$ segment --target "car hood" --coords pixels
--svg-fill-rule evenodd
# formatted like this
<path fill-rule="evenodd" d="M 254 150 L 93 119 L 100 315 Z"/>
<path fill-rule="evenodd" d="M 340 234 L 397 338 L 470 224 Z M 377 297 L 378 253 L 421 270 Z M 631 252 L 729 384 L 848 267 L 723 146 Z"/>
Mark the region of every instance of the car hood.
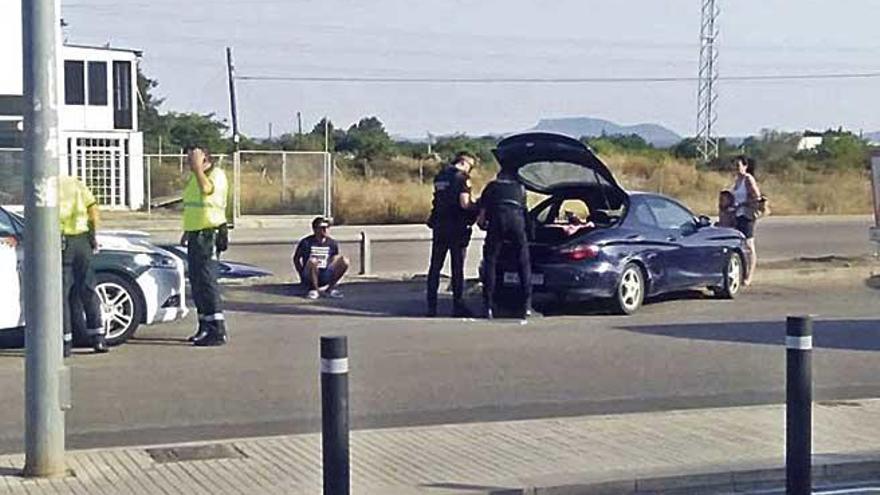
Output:
<path fill-rule="evenodd" d="M 626 196 L 625 192 L 617 182 L 610 170 L 586 145 L 574 138 L 560 134 L 543 132 L 528 132 L 508 137 L 499 142 L 497 148 L 493 152 L 503 170 L 515 174 L 528 190 L 548 195 L 560 189 L 573 189 L 587 187 L 597 187 L 609 190 L 612 194 Z"/>

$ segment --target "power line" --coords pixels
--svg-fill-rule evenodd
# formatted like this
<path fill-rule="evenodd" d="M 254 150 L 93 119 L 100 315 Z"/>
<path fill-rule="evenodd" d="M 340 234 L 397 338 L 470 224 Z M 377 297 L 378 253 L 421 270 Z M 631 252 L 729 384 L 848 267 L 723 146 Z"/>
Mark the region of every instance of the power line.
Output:
<path fill-rule="evenodd" d="M 375 77 L 353 76 L 284 76 L 262 75 L 240 75 L 235 78 L 242 81 L 308 82 L 353 83 L 433 84 L 578 84 L 601 83 L 662 83 L 695 82 L 699 81 L 699 77 L 677 76 L 653 77 L 574 77 L 570 78 L 520 77 L 451 78 L 433 77 Z M 719 77 L 720 81 L 739 82 L 801 80 L 857 79 L 880 78 L 880 71 L 875 72 L 863 72 L 816 74 L 794 74 L 750 75 Z"/>

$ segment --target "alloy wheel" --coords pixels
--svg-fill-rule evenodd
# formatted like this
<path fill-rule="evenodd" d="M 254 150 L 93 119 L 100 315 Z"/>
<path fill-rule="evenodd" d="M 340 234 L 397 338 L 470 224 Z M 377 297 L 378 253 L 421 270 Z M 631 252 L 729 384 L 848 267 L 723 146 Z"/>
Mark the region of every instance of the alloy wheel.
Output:
<path fill-rule="evenodd" d="M 634 267 L 630 267 L 623 274 L 619 289 L 619 295 L 621 304 L 626 311 L 633 311 L 638 308 L 642 300 L 643 287 L 642 278 L 638 268 Z"/>
<path fill-rule="evenodd" d="M 110 340 L 118 337 L 128 329 L 134 320 L 135 309 L 133 297 L 125 288 L 118 284 L 111 282 L 103 282 L 97 285 L 96 290 L 101 303 L 102 320 L 106 339 Z"/>

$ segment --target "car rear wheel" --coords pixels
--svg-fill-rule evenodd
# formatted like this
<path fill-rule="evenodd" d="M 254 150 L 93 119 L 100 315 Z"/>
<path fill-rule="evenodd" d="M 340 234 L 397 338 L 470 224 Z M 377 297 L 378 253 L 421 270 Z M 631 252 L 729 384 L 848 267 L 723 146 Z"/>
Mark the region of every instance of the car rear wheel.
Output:
<path fill-rule="evenodd" d="M 134 335 L 139 325 L 145 310 L 137 289 L 133 282 L 116 274 L 103 272 L 96 275 L 97 281 L 95 289 L 99 298 L 104 326 L 106 343 L 111 346 L 122 344 Z"/>
<path fill-rule="evenodd" d="M 618 283 L 613 301 L 616 312 L 620 314 L 627 315 L 632 314 L 640 308 L 644 300 L 645 286 L 645 282 L 643 273 L 640 267 L 634 263 L 630 263 L 625 266 Z"/>
<path fill-rule="evenodd" d="M 739 253 L 731 252 L 728 256 L 723 275 L 722 286 L 714 290 L 717 297 L 727 299 L 734 299 L 738 294 L 742 287 L 742 282 L 744 274 L 744 267 L 742 257 Z"/>

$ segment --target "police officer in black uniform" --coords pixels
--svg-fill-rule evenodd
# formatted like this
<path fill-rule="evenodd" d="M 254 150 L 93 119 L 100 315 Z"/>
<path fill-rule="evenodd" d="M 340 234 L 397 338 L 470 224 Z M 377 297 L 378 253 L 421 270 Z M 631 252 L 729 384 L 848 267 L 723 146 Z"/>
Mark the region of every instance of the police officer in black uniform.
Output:
<path fill-rule="evenodd" d="M 522 311 L 523 318 L 531 316 L 531 273 L 527 234 L 527 213 L 525 189 L 517 180 L 514 175 L 502 170 L 493 181 L 486 186 L 480 199 L 478 224 L 487 230 L 483 251 L 483 282 L 484 316 L 490 319 L 494 317 L 494 302 L 497 260 L 499 256 L 504 242 L 509 243 L 517 258 L 517 268 L 524 305 Z"/>
<path fill-rule="evenodd" d="M 451 256 L 452 287 L 453 297 L 453 316 L 466 317 L 472 315 L 463 302 L 464 282 L 464 264 L 466 252 L 471 236 L 471 226 L 476 218 L 476 206 L 472 200 L 469 173 L 476 163 L 476 157 L 468 152 L 458 152 L 450 164 L 437 174 L 433 181 L 434 189 L 433 204 L 428 226 L 433 230 L 431 256 L 427 282 L 427 316 L 437 316 L 437 296 L 441 269 L 445 261 L 447 250 Z"/>

